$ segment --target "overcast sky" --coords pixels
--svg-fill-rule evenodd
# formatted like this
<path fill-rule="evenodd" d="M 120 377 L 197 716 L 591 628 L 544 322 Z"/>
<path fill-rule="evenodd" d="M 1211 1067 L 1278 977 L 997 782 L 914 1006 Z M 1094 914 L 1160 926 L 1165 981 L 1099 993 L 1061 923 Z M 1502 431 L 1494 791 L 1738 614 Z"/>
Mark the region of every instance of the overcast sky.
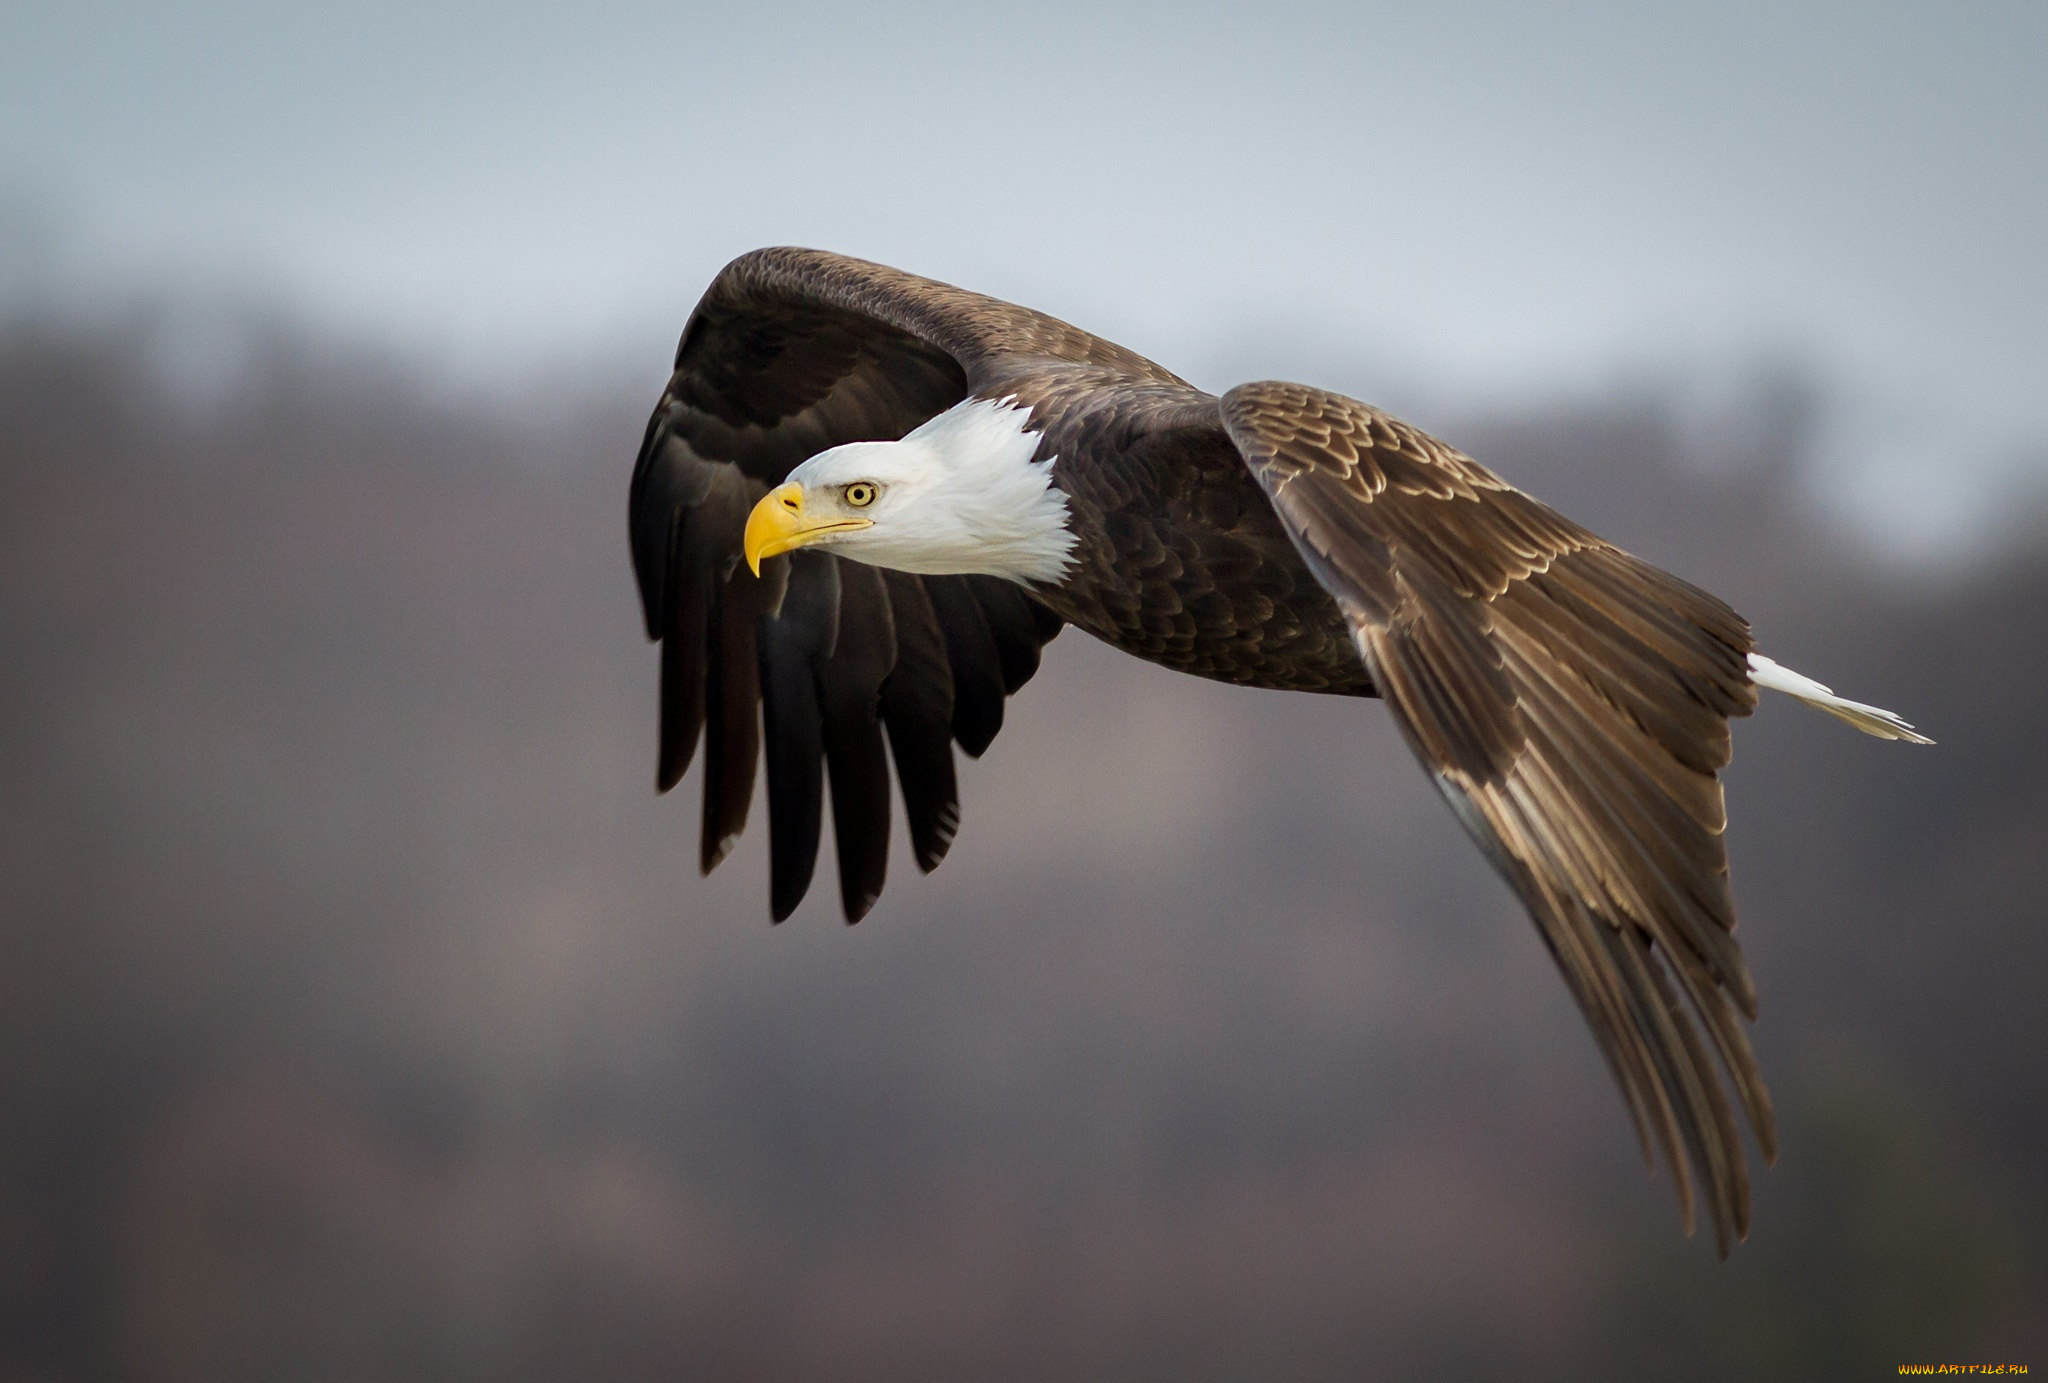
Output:
<path fill-rule="evenodd" d="M 2048 4 L 1516 4 L 1177 6 L 658 5 L 101 3 L 0 0 L 0 189 L 12 275 L 115 295 L 168 284 L 251 290 L 348 329 L 432 350 L 471 374 L 580 354 L 661 361 L 705 280 L 731 255 L 766 242 L 838 248 L 1034 304 L 1134 346 L 1216 388 L 1232 370 L 1500 400 L 1775 354 L 1808 360 L 1840 388 L 1834 447 L 1880 493 L 1928 471 L 1986 477 L 2048 467 Z"/>

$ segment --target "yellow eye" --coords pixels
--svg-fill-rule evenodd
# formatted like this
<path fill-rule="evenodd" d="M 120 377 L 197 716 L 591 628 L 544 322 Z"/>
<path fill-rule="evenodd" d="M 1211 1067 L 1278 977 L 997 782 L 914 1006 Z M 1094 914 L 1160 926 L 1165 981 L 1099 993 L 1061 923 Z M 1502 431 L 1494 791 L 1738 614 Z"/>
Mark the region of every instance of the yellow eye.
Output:
<path fill-rule="evenodd" d="M 844 493 L 845 502 L 851 507 L 859 508 L 868 506 L 876 499 L 878 491 L 874 484 L 865 482 L 857 482 L 846 486 Z"/>

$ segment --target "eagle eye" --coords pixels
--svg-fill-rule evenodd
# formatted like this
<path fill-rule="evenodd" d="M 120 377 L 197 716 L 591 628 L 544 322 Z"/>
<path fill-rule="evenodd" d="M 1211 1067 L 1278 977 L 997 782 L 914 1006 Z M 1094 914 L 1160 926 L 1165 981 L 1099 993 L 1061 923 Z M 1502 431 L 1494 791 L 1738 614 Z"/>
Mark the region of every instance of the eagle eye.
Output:
<path fill-rule="evenodd" d="M 845 501 L 850 507 L 861 508 L 872 504 L 878 493 L 878 487 L 868 482 L 856 482 L 845 487 L 844 494 Z"/>

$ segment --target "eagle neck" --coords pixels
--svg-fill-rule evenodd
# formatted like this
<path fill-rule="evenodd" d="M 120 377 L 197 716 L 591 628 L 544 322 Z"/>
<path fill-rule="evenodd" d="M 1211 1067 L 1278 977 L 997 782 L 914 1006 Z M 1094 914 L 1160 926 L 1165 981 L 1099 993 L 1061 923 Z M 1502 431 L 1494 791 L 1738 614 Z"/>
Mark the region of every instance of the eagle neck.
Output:
<path fill-rule="evenodd" d="M 944 480 L 923 500 L 945 537 L 920 565 L 923 570 L 947 570 L 992 575 L 1036 587 L 1060 583 L 1072 569 L 1076 539 L 1066 492 L 1054 483 L 1056 460 L 1032 423 L 1032 410 L 1009 397 L 998 399 L 969 398 L 908 433 L 899 444 L 915 453 Z"/>

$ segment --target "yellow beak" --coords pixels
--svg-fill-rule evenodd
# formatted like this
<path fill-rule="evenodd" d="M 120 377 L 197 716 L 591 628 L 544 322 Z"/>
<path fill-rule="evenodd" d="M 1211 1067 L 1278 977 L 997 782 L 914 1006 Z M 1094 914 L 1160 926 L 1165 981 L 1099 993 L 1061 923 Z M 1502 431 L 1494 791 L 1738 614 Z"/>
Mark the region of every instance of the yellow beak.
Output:
<path fill-rule="evenodd" d="M 815 520 L 806 517 L 804 489 L 799 483 L 791 482 L 777 487 L 761 500 L 750 513 L 744 532 L 743 550 L 750 567 L 758 577 L 762 560 L 815 542 L 832 533 L 858 530 L 872 526 L 871 520 L 840 517 Z"/>

